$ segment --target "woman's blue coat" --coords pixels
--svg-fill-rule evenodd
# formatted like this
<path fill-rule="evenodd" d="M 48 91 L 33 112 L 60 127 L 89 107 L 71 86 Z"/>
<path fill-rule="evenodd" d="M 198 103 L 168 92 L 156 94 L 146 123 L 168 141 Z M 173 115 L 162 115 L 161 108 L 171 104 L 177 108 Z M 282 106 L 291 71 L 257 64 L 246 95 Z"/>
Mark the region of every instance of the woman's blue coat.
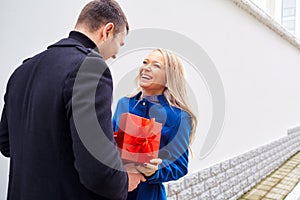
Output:
<path fill-rule="evenodd" d="M 121 114 L 127 112 L 147 118 L 155 118 L 155 121 L 163 124 L 161 135 L 161 139 L 159 157 L 164 161 L 159 166 L 159 170 L 151 176 L 147 177 L 147 181 L 140 184 L 137 189 L 129 193 L 128 199 L 149 200 L 161 200 L 166 199 L 166 194 L 165 189 L 162 183 L 173 180 L 177 180 L 187 174 L 188 168 L 188 156 L 189 140 L 191 128 L 191 120 L 188 113 L 178 108 L 169 105 L 169 104 L 163 94 L 158 96 L 159 104 L 153 103 L 145 99 L 139 100 L 142 93 L 130 98 L 124 97 L 119 100 L 113 118 L 113 127 L 114 131 L 118 130 L 119 119 Z"/>

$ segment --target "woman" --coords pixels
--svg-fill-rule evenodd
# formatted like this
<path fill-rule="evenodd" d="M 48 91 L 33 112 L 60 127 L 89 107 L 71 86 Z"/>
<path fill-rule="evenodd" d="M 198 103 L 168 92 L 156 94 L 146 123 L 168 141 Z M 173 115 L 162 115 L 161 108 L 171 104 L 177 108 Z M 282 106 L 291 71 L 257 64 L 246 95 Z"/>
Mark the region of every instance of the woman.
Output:
<path fill-rule="evenodd" d="M 177 180 L 187 174 L 188 164 L 188 152 L 189 146 L 193 140 L 197 121 L 187 100 L 187 96 L 185 82 L 183 64 L 179 57 L 167 50 L 163 49 L 156 49 L 149 54 L 144 60 L 139 70 L 139 74 L 137 77 L 138 86 L 135 92 L 130 96 L 121 98 L 118 103 L 113 119 L 113 125 L 114 131 L 118 131 L 118 125 L 121 114 L 127 112 L 147 118 L 155 118 L 155 121 L 162 123 L 163 127 L 161 133 L 161 138 L 159 156 L 160 159 L 154 159 L 147 163 L 137 166 L 137 170 L 144 174 L 146 182 L 141 182 L 138 188 L 128 194 L 128 199 L 159 200 L 166 199 L 166 194 L 165 189 L 162 183 L 173 180 Z"/>

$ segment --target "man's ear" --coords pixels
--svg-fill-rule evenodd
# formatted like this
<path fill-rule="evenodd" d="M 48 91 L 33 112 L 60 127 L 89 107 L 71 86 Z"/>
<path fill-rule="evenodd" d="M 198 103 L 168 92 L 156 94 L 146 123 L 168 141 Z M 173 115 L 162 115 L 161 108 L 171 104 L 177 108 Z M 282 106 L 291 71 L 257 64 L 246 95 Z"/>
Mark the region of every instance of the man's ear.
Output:
<path fill-rule="evenodd" d="M 102 28 L 101 34 L 103 41 L 104 41 L 113 36 L 114 34 L 114 24 L 112 23 L 106 23 L 108 24 L 104 25 L 103 30 Z"/>

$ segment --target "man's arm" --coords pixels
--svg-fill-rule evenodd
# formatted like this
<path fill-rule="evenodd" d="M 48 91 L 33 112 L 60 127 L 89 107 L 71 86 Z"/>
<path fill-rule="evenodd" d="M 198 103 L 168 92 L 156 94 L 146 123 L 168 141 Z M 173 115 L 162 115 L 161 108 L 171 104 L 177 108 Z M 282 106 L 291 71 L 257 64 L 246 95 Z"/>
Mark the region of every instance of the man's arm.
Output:
<path fill-rule="evenodd" d="M 65 82 L 64 91 L 64 97 L 67 113 L 70 123 L 71 133 L 73 144 L 73 149 L 75 160 L 75 167 L 78 172 L 81 183 L 90 190 L 100 195 L 110 199 L 126 199 L 128 187 L 128 177 L 124 169 L 117 149 L 113 142 L 113 136 L 111 120 L 112 81 L 110 72 L 105 63 L 98 57 L 86 58 L 81 65 L 78 72 L 71 73 Z"/>
<path fill-rule="evenodd" d="M 2 113 L 2 115 L 0 125 L 0 150 L 2 154 L 6 157 L 10 157 L 9 139 L 8 122 L 7 123 L 6 106 L 6 96 L 5 94 L 4 101 L 4 107 Z"/>

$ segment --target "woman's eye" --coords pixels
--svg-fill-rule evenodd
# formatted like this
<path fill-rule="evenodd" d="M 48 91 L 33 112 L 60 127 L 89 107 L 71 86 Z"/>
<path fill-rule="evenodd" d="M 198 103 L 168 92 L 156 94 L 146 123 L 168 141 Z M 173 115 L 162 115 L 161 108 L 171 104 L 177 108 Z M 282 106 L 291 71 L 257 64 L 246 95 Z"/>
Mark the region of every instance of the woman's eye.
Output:
<path fill-rule="evenodd" d="M 147 61 L 143 61 L 143 64 L 146 65 L 147 65 Z"/>
<path fill-rule="evenodd" d="M 160 69 L 162 67 L 158 64 L 154 64 L 155 67 Z"/>

